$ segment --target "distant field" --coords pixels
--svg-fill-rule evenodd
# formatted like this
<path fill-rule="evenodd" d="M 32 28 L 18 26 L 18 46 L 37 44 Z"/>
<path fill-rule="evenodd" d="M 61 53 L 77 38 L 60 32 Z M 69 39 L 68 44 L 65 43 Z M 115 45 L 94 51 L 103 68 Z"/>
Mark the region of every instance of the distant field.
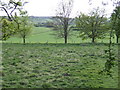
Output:
<path fill-rule="evenodd" d="M 58 38 L 54 35 L 52 34 L 56 33 L 50 28 L 40 27 L 34 27 L 33 30 L 33 32 L 27 37 L 26 42 L 29 43 L 64 43 L 64 39 L 60 38 Z M 91 39 L 83 40 L 82 39 L 77 37 L 79 34 L 79 32 L 77 31 L 73 31 L 70 33 L 74 34 L 68 38 L 68 43 L 86 43 L 87 41 L 87 43 L 91 42 Z M 17 36 L 13 36 L 15 37 L 12 37 L 5 42 L 12 43 L 22 43 L 22 39 Z M 96 42 L 103 43 L 108 43 L 109 42 L 108 38 L 106 39 L 100 40 L 102 39 L 96 40 Z M 115 38 L 114 37 L 113 42 L 115 42 Z"/>
<path fill-rule="evenodd" d="M 60 44 L 25 44 L 27 45 L 19 44 L 13 44 L 7 43 L 9 44 L 3 44 L 3 52 L 2 56 L 3 58 L 2 63 L 3 67 L 3 71 L 1 72 L 3 81 L 3 88 L 118 88 L 118 77 L 117 56 L 118 49 L 117 45 L 113 46 L 114 52 L 116 56 L 116 59 L 114 63 L 115 65 L 111 70 L 112 78 L 108 75 L 103 74 L 99 74 L 99 70 L 100 71 L 104 69 L 104 65 L 107 59 L 108 59 L 106 55 L 105 54 L 104 50 L 108 48 L 106 45 L 102 44 L 66 44 L 68 45 Z"/>

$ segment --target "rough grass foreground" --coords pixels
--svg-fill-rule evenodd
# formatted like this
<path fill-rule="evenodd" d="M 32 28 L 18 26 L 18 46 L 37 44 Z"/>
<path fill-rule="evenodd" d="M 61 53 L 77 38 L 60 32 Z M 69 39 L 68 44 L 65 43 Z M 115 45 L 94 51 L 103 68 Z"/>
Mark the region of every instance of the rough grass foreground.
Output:
<path fill-rule="evenodd" d="M 2 56 L 3 58 L 2 62 L 3 68 L 2 74 L 3 84 L 3 88 L 117 88 L 118 86 L 118 73 L 117 61 L 115 61 L 115 65 L 112 69 L 111 71 L 112 73 L 112 77 L 103 73 L 104 74 L 99 74 L 99 70 L 100 72 L 104 67 L 104 65 L 107 59 L 107 55 L 104 52 L 105 49 L 107 49 L 107 45 L 101 44 L 94 45 L 92 44 L 73 44 L 75 45 L 69 44 L 66 45 L 62 44 L 28 44 L 24 45 L 20 44 L 3 44 L 3 52 Z M 117 57 L 117 44 L 112 47 L 114 48 L 114 52 Z"/>

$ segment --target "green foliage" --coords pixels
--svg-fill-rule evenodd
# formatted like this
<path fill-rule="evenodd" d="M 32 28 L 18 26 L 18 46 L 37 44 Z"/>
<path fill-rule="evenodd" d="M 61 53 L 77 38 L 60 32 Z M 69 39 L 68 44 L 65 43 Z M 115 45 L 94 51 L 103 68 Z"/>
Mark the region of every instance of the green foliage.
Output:
<path fill-rule="evenodd" d="M 1 28 L 2 32 L 2 40 L 6 40 L 15 33 L 17 33 L 17 31 L 19 28 L 19 23 L 17 19 L 17 14 L 21 14 L 19 15 L 24 14 L 25 14 L 27 13 L 22 11 L 23 7 L 26 2 L 19 0 L 20 1 L 12 0 L 7 1 L 9 2 L 0 1 L 0 9 L 6 13 L 7 17 L 7 18 L 2 20 L 2 22 L 0 22 L 2 29 Z M 21 12 L 18 12 L 19 10 Z M 17 9 L 18 11 L 16 11 Z"/>
<path fill-rule="evenodd" d="M 27 36 L 31 33 L 32 29 L 32 23 L 29 21 L 28 16 L 20 16 L 22 17 L 17 17 L 17 21 L 19 24 L 18 34 L 22 39 L 23 37 L 23 43 L 25 43 L 25 40 Z M 24 14 L 26 13 L 21 13 Z"/>
<path fill-rule="evenodd" d="M 91 38 L 92 40 L 92 42 L 94 42 L 96 38 L 102 39 L 105 38 L 106 34 L 106 33 L 109 29 L 108 26 L 109 26 L 107 18 L 104 17 L 104 12 L 100 10 L 99 9 L 98 7 L 97 9 L 96 9 L 91 12 L 90 11 L 90 15 L 86 15 L 82 13 L 78 16 L 80 17 L 76 17 L 76 27 L 78 27 L 80 32 L 80 37 L 84 38 L 83 39 L 87 38 Z"/>
<path fill-rule="evenodd" d="M 16 30 L 14 24 L 15 26 L 15 23 L 4 18 L 4 19 L 1 20 L 1 26 L 2 38 L 0 39 L 4 40 L 8 40 L 6 39 L 10 38 L 10 36 L 16 33 Z"/>
<path fill-rule="evenodd" d="M 41 16 L 43 17 L 37 16 L 29 16 L 29 18 L 33 23 L 37 24 L 41 23 L 39 24 L 45 23 L 49 21 L 52 22 L 52 18 L 51 20 L 52 17 L 45 17 Z"/>
<path fill-rule="evenodd" d="M 112 29 L 116 30 L 115 31 L 115 33 L 118 39 L 120 36 L 120 6 L 117 6 L 113 12 L 111 16 Z M 118 41 L 117 42 L 118 44 Z"/>
<path fill-rule="evenodd" d="M 105 73 L 106 71 L 108 75 L 113 76 L 111 74 L 111 70 L 115 65 L 117 60 L 114 49 L 112 48 L 114 47 L 109 47 L 109 49 L 105 50 L 105 56 L 107 57 L 107 61 L 105 63 L 105 68 L 103 70 Z"/>
<path fill-rule="evenodd" d="M 105 53 L 107 53 L 107 56 L 108 58 L 105 64 L 105 69 L 101 72 L 105 71 L 103 72 L 107 72 L 107 75 L 108 73 L 111 77 L 112 76 L 111 73 L 111 69 L 112 69 L 114 65 L 114 61 L 118 59 L 115 58 L 115 55 L 113 51 L 112 44 L 112 39 L 113 29 L 115 29 L 115 31 L 117 38 L 117 42 L 118 44 L 118 39 L 120 35 L 120 26 L 119 28 L 120 22 L 120 15 L 119 17 L 120 11 L 120 7 L 116 7 L 116 8 L 112 14 L 111 16 L 112 30 L 110 30 L 110 34 L 109 38 L 110 36 L 109 40 L 109 44 L 108 48 L 109 46 L 108 50 L 105 50 Z"/>
<path fill-rule="evenodd" d="M 54 27 L 54 23 L 51 21 L 43 21 L 45 22 L 40 23 L 42 22 L 35 23 L 34 26 L 37 27 L 42 27 L 53 28 Z"/>

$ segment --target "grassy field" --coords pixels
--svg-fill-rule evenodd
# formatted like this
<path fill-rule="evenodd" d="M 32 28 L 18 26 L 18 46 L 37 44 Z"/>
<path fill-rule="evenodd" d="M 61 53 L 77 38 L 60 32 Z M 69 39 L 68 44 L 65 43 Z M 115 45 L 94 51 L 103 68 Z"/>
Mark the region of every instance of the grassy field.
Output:
<path fill-rule="evenodd" d="M 40 27 L 35 27 L 34 26 L 33 31 L 26 39 L 26 42 L 29 43 L 47 43 L 45 42 L 50 43 L 64 43 L 64 39 L 60 38 L 58 38 L 54 35 L 52 34 L 56 33 L 50 28 Z M 91 42 L 91 39 L 83 40 L 80 38 L 78 38 L 79 34 L 79 32 L 77 31 L 73 31 L 70 33 L 74 34 L 68 38 L 68 43 L 84 43 L 89 42 L 87 43 Z M 12 37 L 5 42 L 12 43 L 22 43 L 22 39 L 17 36 L 14 36 Z M 104 43 L 108 43 L 109 41 L 109 39 L 107 38 L 103 40 L 99 39 L 97 39 L 96 42 L 101 43 L 101 42 Z M 115 38 L 114 37 L 113 42 L 115 42 Z"/>
<path fill-rule="evenodd" d="M 2 62 L 3 68 L 3 72 L 0 72 L 2 74 L 3 82 L 3 88 L 117 88 L 118 86 L 118 72 L 117 61 L 115 61 L 115 65 L 111 70 L 112 78 L 108 75 L 104 74 L 97 74 L 102 70 L 103 70 L 105 62 L 106 62 L 107 58 L 104 51 L 108 47 L 104 44 L 66 44 L 68 45 L 60 44 L 28 44 L 24 45 L 20 44 L 9 44 L 11 43 L 5 44 L 4 42 L 3 47 L 3 51 L 2 55 L 3 59 Z M 117 45 L 114 45 L 113 47 L 116 58 L 117 60 L 117 55 L 118 49 Z M 36 33 L 38 32 L 33 32 Z"/>
<path fill-rule="evenodd" d="M 39 27 L 34 27 L 32 33 L 28 36 L 26 40 L 27 44 L 26 45 L 20 44 L 22 43 L 22 39 L 17 36 L 14 36 L 9 39 L 2 44 L 2 51 L 0 54 L 2 53 L 1 59 L 2 56 L 2 62 L 3 69 L 0 73 L 2 75 L 3 83 L 3 88 L 117 88 L 118 86 L 118 66 L 117 62 L 118 46 L 116 45 L 113 46 L 114 52 L 113 52 L 116 56 L 115 65 L 111 70 L 112 77 L 103 73 L 104 74 L 99 74 L 100 71 L 104 69 L 104 65 L 107 59 L 108 59 L 104 51 L 104 50 L 109 49 L 107 45 L 102 43 L 107 43 L 109 42 L 108 38 L 107 38 L 103 40 L 98 39 L 96 40 L 97 44 L 91 44 L 91 39 L 83 40 L 81 38 L 77 38 L 78 34 L 80 33 L 76 31 L 72 31 L 73 36 L 67 39 L 69 44 L 64 45 L 64 39 L 59 38 L 59 39 L 53 35 L 54 33 L 51 28 Z M 111 41 L 115 42 L 115 38 Z M 14 44 L 17 43 L 19 44 Z"/>

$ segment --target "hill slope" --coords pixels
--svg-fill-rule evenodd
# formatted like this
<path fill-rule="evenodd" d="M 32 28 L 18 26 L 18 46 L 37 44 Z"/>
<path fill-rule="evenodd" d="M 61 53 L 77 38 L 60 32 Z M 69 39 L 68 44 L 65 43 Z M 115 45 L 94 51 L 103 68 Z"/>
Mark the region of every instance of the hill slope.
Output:
<path fill-rule="evenodd" d="M 52 17 L 48 16 L 49 17 L 46 17 L 42 16 L 44 17 L 40 16 L 29 16 L 29 19 L 34 23 L 39 23 L 37 22 L 42 23 L 43 23 L 47 21 L 52 21 Z"/>

